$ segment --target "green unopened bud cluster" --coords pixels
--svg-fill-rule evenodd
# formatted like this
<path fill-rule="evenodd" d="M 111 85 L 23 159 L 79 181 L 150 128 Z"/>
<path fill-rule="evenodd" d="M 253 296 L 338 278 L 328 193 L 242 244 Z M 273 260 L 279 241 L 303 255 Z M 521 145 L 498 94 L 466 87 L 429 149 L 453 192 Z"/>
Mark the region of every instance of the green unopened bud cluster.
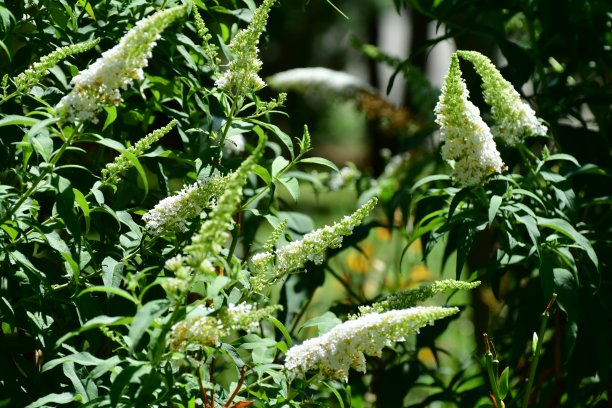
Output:
<path fill-rule="evenodd" d="M 240 31 L 231 41 L 229 45 L 229 49 L 233 55 L 233 58 L 229 64 L 228 70 L 219 77 L 215 83 L 216 87 L 231 93 L 241 95 L 250 93 L 263 88 L 265 84 L 258 74 L 261 68 L 262 64 L 258 57 L 258 46 L 260 37 L 265 28 L 269 12 L 276 0 L 264 0 L 262 4 L 255 10 L 251 21 L 247 28 Z"/>
<path fill-rule="evenodd" d="M 337 248 L 341 245 L 343 237 L 351 234 L 354 227 L 359 225 L 373 209 L 377 203 L 377 198 L 372 198 L 351 215 L 343 217 L 341 221 L 335 223 L 331 226 L 326 226 L 309 233 L 302 238 L 274 251 L 263 252 L 255 255 L 251 260 L 253 276 L 250 281 L 256 290 L 260 290 L 268 286 L 284 276 L 289 272 L 298 268 L 309 261 L 319 264 L 323 262 L 326 250 L 330 248 Z"/>
<path fill-rule="evenodd" d="M 89 41 L 71 45 L 59 48 L 47 55 L 42 57 L 39 61 L 35 63 L 14 79 L 15 84 L 18 92 L 27 92 L 30 88 L 38 83 L 42 77 L 44 77 L 49 69 L 54 67 L 55 65 L 69 56 L 85 52 L 89 50 L 99 43 L 99 39 L 95 39 Z"/>
<path fill-rule="evenodd" d="M 466 282 L 449 279 L 438 281 L 423 285 L 416 289 L 402 291 L 392 294 L 384 300 L 376 303 L 370 306 L 363 306 L 359 307 L 359 311 L 362 315 L 373 312 L 380 313 L 392 310 L 404 309 L 415 306 L 416 304 L 432 297 L 437 294 L 450 290 L 470 290 L 480 286 L 480 281 L 470 282 Z"/>
<path fill-rule="evenodd" d="M 205 54 L 208 58 L 210 64 L 214 67 L 219 66 L 220 60 L 217 55 L 218 55 L 218 51 L 215 45 L 210 43 L 212 36 L 209 31 L 196 6 L 194 6 L 193 11 L 197 33 L 203 42 L 203 49 Z"/>
<path fill-rule="evenodd" d="M 125 173 L 129 168 L 133 167 L 133 159 L 141 155 L 160 139 L 164 136 L 169 133 L 172 128 L 177 124 L 177 120 L 172 120 L 169 124 L 162 128 L 155 130 L 136 142 L 134 146 L 130 146 L 127 150 L 115 158 L 113 162 L 106 165 L 102 172 L 101 171 L 103 181 L 112 182 L 118 181 Z"/>

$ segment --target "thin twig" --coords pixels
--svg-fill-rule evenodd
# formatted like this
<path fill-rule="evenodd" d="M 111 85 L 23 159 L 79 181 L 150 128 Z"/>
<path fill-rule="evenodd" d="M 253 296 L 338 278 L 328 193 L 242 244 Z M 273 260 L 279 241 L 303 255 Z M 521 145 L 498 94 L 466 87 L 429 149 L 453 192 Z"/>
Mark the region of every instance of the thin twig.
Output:
<path fill-rule="evenodd" d="M 208 399 L 206 394 L 206 390 L 204 388 L 201 370 L 199 366 L 197 369 L 198 379 L 201 395 L 203 400 L 204 408 L 209 408 Z"/>
<path fill-rule="evenodd" d="M 236 397 L 240 390 L 244 382 L 246 375 L 246 369 L 248 368 L 246 365 L 241 368 L 241 376 L 239 381 L 235 389 L 227 401 L 224 405 L 224 408 L 229 408 L 231 403 L 235 397 Z"/>
<path fill-rule="evenodd" d="M 215 359 L 213 358 L 212 357 L 211 362 L 209 368 L 209 374 L 210 382 L 214 384 L 215 383 L 213 381 L 214 375 L 214 371 Z M 210 408 L 214 408 L 215 404 L 215 394 L 214 385 L 213 386 L 211 390 L 211 403 Z"/>

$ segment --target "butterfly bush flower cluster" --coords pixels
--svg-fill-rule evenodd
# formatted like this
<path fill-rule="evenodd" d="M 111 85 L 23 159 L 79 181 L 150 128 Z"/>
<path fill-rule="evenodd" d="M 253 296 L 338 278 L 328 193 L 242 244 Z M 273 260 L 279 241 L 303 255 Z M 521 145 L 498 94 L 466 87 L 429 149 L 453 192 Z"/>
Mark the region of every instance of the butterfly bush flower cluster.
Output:
<path fill-rule="evenodd" d="M 142 216 L 146 230 L 153 235 L 160 235 L 166 232 L 181 232 L 185 230 L 189 220 L 200 215 L 205 208 L 209 208 L 213 206 L 216 200 L 224 191 L 227 181 L 227 177 L 219 176 L 215 176 L 204 180 L 201 180 L 185 187 L 175 195 L 166 198 L 162 200 L 152 209 Z"/>
<path fill-rule="evenodd" d="M 99 39 L 95 39 L 90 41 L 75 44 L 59 48 L 47 55 L 42 57 L 39 61 L 35 63 L 14 79 L 17 91 L 22 92 L 29 90 L 33 86 L 38 83 L 41 78 L 47 73 L 47 70 L 53 67 L 59 62 L 72 55 L 85 52 L 89 50 L 99 43 Z"/>
<path fill-rule="evenodd" d="M 178 123 L 175 119 L 167 125 L 150 133 L 143 138 L 136 142 L 135 146 L 130 146 L 127 150 L 115 158 L 113 162 L 107 164 L 102 171 L 102 177 L 103 181 L 117 181 L 127 170 L 133 166 L 129 156 L 136 157 L 140 156 L 162 137 L 169 133 L 172 128 Z"/>
<path fill-rule="evenodd" d="M 481 184 L 491 174 L 501 172 L 504 166 L 490 130 L 480 115 L 479 109 L 468 99 L 469 93 L 461 74 L 456 53 L 452 58 L 448 74 L 446 75 L 439 100 L 435 108 L 436 122 L 441 128 L 441 139 L 444 143 L 441 149 L 442 157 L 453 166 L 452 176 L 460 185 L 471 186 Z"/>
<path fill-rule="evenodd" d="M 265 28 L 269 12 L 276 0 L 265 0 L 255 11 L 251 21 L 247 28 L 239 32 L 231 41 L 229 45 L 229 49 L 233 55 L 233 59 L 230 61 L 228 69 L 216 80 L 215 84 L 217 88 L 224 90 L 233 94 L 245 94 L 259 90 L 265 86 L 265 83 L 258 74 L 262 66 L 262 62 L 258 59 L 258 46 L 260 37 Z"/>
<path fill-rule="evenodd" d="M 258 330 L 260 321 L 265 319 L 281 309 L 281 305 L 273 305 L 259 308 L 244 302 L 236 305 L 231 304 L 212 317 L 213 309 L 199 306 L 184 320 L 173 326 L 169 340 L 170 348 L 175 351 L 184 351 L 205 346 L 219 346 L 222 338 L 240 330 L 252 332 Z"/>
<path fill-rule="evenodd" d="M 290 90 L 305 91 L 330 94 L 343 98 L 353 98 L 360 93 L 364 92 L 373 94 L 377 93 L 375 89 L 365 82 L 354 76 L 349 74 L 321 67 L 313 67 L 311 68 L 297 68 L 277 73 L 267 78 L 268 83 L 274 88 L 288 91 Z"/>
<path fill-rule="evenodd" d="M 274 251 L 268 251 L 256 254 L 251 258 L 252 274 L 251 283 L 256 290 L 260 290 L 268 286 L 284 276 L 289 272 L 298 268 L 308 261 L 320 264 L 324 259 L 325 251 L 329 248 L 337 248 L 341 245 L 343 237 L 351 234 L 354 227 L 360 224 L 373 209 L 377 202 L 377 198 L 372 198 L 351 215 L 343 217 L 341 221 L 335 223 L 331 226 L 326 226 L 309 233 L 300 240 L 292 242 L 285 246 Z"/>
<path fill-rule="evenodd" d="M 206 275 L 213 274 L 215 270 L 209 258 L 217 256 L 221 253 L 223 247 L 230 235 L 233 225 L 232 217 L 242 199 L 242 188 L 246 181 L 249 174 L 263 153 L 265 142 L 263 138 L 248 158 L 243 161 L 239 168 L 227 177 L 223 192 L 206 220 L 202 224 L 198 232 L 193 236 L 191 244 L 185 247 L 184 254 L 179 255 L 167 261 L 165 267 L 178 277 L 166 283 L 165 288 L 171 289 L 184 290 L 189 280 L 193 277 L 194 273 Z"/>
<path fill-rule="evenodd" d="M 455 307 L 425 307 L 419 306 L 408 309 L 387 311 L 383 313 L 372 312 L 344 322 L 318 337 L 306 340 L 302 344 L 294 346 L 288 350 L 285 360 L 285 367 L 291 375 L 303 377 L 310 371 L 317 372 L 326 378 L 347 381 L 350 368 L 366 373 L 366 355 L 373 356 L 380 356 L 383 348 L 390 346 L 395 342 L 405 341 L 407 336 L 414 333 L 418 333 L 419 329 L 438 320 L 457 313 L 459 309 Z"/>
<path fill-rule="evenodd" d="M 152 55 L 152 50 L 161 33 L 166 27 L 185 14 L 186 6 L 179 6 L 160 11 L 138 22 L 120 41 L 115 47 L 103 53 L 101 57 L 86 69 L 73 78 L 71 82 L 72 88 L 71 92 L 62 98 L 56 108 L 61 115 L 71 120 L 88 121 L 97 122 L 95 115 L 99 108 L 109 105 L 118 106 L 122 101 L 120 90 L 125 89 L 135 80 L 142 80 L 144 76 L 143 71 Z"/>
<path fill-rule="evenodd" d="M 486 103 L 491 106 L 491 114 L 494 124 L 491 128 L 492 135 L 502 140 L 505 144 L 513 146 L 520 142 L 527 136 L 546 136 L 547 129 L 536 116 L 534 110 L 526 103 L 522 101 L 519 94 L 509 81 L 505 80 L 495 66 L 486 56 L 474 51 L 457 51 L 459 56 L 471 62 L 482 79 L 483 95 Z"/>

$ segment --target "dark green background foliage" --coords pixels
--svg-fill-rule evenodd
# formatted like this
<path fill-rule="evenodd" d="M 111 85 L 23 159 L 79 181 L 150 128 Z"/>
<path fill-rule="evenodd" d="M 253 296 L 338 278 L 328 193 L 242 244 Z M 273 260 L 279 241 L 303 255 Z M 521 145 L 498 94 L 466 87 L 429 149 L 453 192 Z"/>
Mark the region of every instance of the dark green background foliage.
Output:
<path fill-rule="evenodd" d="M 435 343 L 454 321 L 449 318 L 421 331 L 414 344 L 400 344 L 368 362 L 368 376 L 351 372 L 348 383 L 313 389 L 297 382 L 300 406 L 425 407 L 439 401 L 458 408 L 490 403 L 481 336 L 486 331 L 493 340 L 501 367 L 510 367 L 508 408 L 521 406 L 531 361 L 529 346 L 543 311 L 554 292 L 558 294 L 558 308 L 553 309 L 529 407 L 603 407 L 611 405 L 612 331 L 612 179 L 610 134 L 612 127 L 612 24 L 609 1 L 526 1 L 449 0 L 339 1 L 333 3 L 352 17 L 348 22 L 324 0 L 284 1 L 273 8 L 261 46 L 263 77 L 290 68 L 319 65 L 345 70 L 348 58 L 357 58 L 369 67 L 370 82 L 377 83 L 376 64 L 388 64 L 396 71 L 388 87 L 406 87 L 406 123 L 396 129 L 366 114 L 366 153 L 351 201 L 376 193 L 381 199 L 384 214 L 356 229 L 340 250 L 329 251 L 330 258 L 359 243 L 377 226 L 389 226 L 402 238 L 402 248 L 419 239 L 429 264 L 450 264 L 457 279 L 482 280 L 484 288 L 471 293 L 465 308 L 471 310 L 477 347 L 467 351 L 474 358 L 450 373 L 422 362 L 413 350 L 429 347 L 438 363 L 448 353 Z M 14 78 L 36 60 L 63 46 L 99 37 L 99 46 L 58 64 L 28 95 L 21 95 L 0 105 L 0 406 L 22 407 L 49 395 L 47 405 L 76 404 L 72 392 L 86 397 L 92 406 L 188 406 L 199 393 L 195 371 L 161 363 L 165 332 L 160 320 L 170 308 L 164 292 L 155 282 L 163 273 L 165 261 L 178 253 L 201 224 L 195 219 L 185 233 L 156 240 L 143 233 L 141 216 L 161 199 L 215 170 L 225 174 L 238 167 L 244 157 L 218 159 L 221 148 L 206 136 L 220 128 L 226 113 L 218 98 L 206 91 L 215 85 L 191 17 L 180 20 L 162 34 L 146 69 L 146 79 L 123 91 L 123 105 L 110 108 L 50 168 L 48 162 L 58 150 L 61 136 L 53 126 L 51 110 L 68 90 L 70 79 L 117 42 L 134 23 L 169 1 L 0 1 L 0 74 Z M 452 187 L 436 148 L 433 109 L 438 91 L 423 77 L 424 64 L 433 45 L 451 38 L 459 49 L 477 50 L 498 62 L 503 55 L 501 72 L 518 90 L 530 83 L 529 102 L 549 126 L 549 138 L 529 138 L 525 149 L 504 149 L 501 154 L 511 174 L 493 177 L 482 190 Z M 270 196 L 258 207 L 262 216 L 244 213 L 240 231 L 245 259 L 268 215 L 293 214 L 289 231 L 296 237 L 313 229 L 309 215 L 337 214 L 339 209 L 306 203 L 296 205 L 269 181 Z M 314 148 L 327 131 L 317 117 L 323 114 L 298 95 L 290 93 L 284 115 L 265 119 L 280 125 L 262 165 L 271 169 L 272 150 L 289 154 L 285 136 L 301 136 L 304 123 L 312 124 Z M 276 318 L 293 331 L 310 299 L 334 268 L 328 262 L 321 266 L 307 265 L 308 273 L 290 276 L 279 295 L 285 310 Z M 98 189 L 99 172 L 124 148 L 174 119 L 179 123 L 115 186 Z M 366 44 L 376 44 L 377 15 L 392 7 L 405 14 L 410 8 L 413 40 L 409 59 L 402 61 Z M 195 1 L 218 46 L 226 42 L 250 18 L 249 1 Z M 394 289 L 383 288 L 371 299 L 355 288 L 353 294 L 331 308 L 342 319 L 360 305 L 379 300 Z M 396 154 L 408 152 L 411 158 L 397 173 L 386 175 L 378 150 L 384 147 Z M 487 114 L 476 72 L 461 64 L 472 100 Z M 322 36 L 343 32 L 342 47 L 322 49 Z M 7 211 L 43 175 L 35 193 L 12 215 Z M 228 361 L 243 362 L 232 347 L 241 347 L 241 340 L 223 350 Z M 427 23 L 441 24 L 437 39 L 425 39 Z M 252 177 L 244 194 L 252 196 L 263 181 Z M 484 294 L 489 288 L 503 309 L 492 309 Z M 246 395 L 263 408 L 265 389 Z M 254 100 L 268 100 L 276 91 L 266 88 Z M 109 374 L 115 366 L 124 368 L 118 376 Z M 93 286 L 108 288 L 103 291 L 82 291 Z M 238 376 L 224 372 L 228 384 Z M 253 124 L 245 124 L 244 134 L 251 132 Z M 422 395 L 418 403 L 408 396 Z"/>

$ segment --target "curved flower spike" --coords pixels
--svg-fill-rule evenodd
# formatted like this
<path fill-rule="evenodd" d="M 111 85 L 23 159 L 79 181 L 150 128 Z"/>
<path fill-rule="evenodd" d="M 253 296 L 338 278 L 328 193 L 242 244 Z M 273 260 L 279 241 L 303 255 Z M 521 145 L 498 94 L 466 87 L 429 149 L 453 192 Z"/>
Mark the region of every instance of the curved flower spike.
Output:
<path fill-rule="evenodd" d="M 548 128 L 542 124 L 541 120 L 537 118 L 533 109 L 526 103 L 522 101 L 519 94 L 509 81 L 505 80 L 489 58 L 475 51 L 457 51 L 459 56 L 471 62 L 482 79 L 483 94 L 486 103 L 491 106 L 491 115 L 495 124 L 491 129 L 493 136 L 501 139 L 508 145 L 514 146 L 527 136 L 545 136 Z"/>
<path fill-rule="evenodd" d="M 166 27 L 185 14 L 186 6 L 178 6 L 160 11 L 138 22 L 120 41 L 115 47 L 104 52 L 101 57 L 71 80 L 73 90 L 61 99 L 56 108 L 61 115 L 71 120 L 75 120 L 96 122 L 95 114 L 99 108 L 108 105 L 119 105 L 122 101 L 120 89 L 126 89 L 134 80 L 143 78 L 143 68 L 148 65 L 148 60 L 152 55 L 152 50 L 161 33 Z"/>
<path fill-rule="evenodd" d="M 276 0 L 264 0 L 260 7 L 255 10 L 251 21 L 248 27 L 240 31 L 231 41 L 229 45 L 229 50 L 234 54 L 234 58 L 229 64 L 229 68 L 217 79 L 215 84 L 217 88 L 233 93 L 242 94 L 253 92 L 265 87 L 265 83 L 258 74 L 261 68 L 262 64 L 258 57 L 258 46 L 260 37 L 264 30 L 268 17 L 269 11 Z"/>
<path fill-rule="evenodd" d="M 490 130 L 480 116 L 479 109 L 468 100 L 469 93 L 462 78 L 457 56 L 453 54 L 448 74 L 446 76 L 439 100 L 435 108 L 436 122 L 441 128 L 441 140 L 445 142 L 442 148 L 442 157 L 453 166 L 453 177 L 458 183 L 467 186 L 482 184 L 486 177 L 493 173 L 500 173 L 504 166 Z"/>

